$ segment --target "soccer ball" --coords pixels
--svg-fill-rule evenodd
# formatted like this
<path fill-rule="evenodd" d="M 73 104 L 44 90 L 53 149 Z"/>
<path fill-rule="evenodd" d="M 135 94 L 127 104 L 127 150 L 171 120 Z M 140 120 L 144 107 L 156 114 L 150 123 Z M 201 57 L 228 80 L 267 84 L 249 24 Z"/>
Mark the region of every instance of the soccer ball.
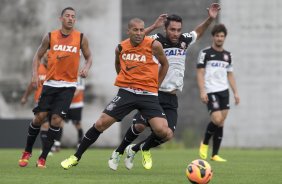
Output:
<path fill-rule="evenodd" d="M 212 179 L 213 173 L 210 164 L 206 161 L 204 160 L 198 159 L 193 161 L 187 166 L 186 171 L 186 175 L 189 181 L 194 184 L 205 184 L 210 183 L 208 182 Z"/>

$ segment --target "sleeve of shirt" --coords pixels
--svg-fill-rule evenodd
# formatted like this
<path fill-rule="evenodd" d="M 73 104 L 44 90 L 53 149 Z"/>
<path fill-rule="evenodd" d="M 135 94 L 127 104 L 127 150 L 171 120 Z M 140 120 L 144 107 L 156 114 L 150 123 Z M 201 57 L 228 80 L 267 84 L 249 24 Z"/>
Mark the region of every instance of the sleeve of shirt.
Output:
<path fill-rule="evenodd" d="M 233 72 L 233 66 L 232 55 L 230 52 L 230 62 L 228 66 L 227 67 L 227 72 Z"/>
<path fill-rule="evenodd" d="M 149 35 L 147 36 L 153 39 L 156 40 L 160 37 L 159 36 L 158 34 L 154 34 L 153 35 Z"/>
<path fill-rule="evenodd" d="M 205 51 L 204 53 L 202 49 L 199 53 L 197 61 L 197 68 L 205 68 L 206 62 L 206 54 Z"/>
<path fill-rule="evenodd" d="M 194 31 L 189 32 L 191 33 L 185 33 L 181 34 L 183 35 L 185 39 L 187 39 L 188 44 L 191 45 L 195 43 L 197 39 L 197 33 Z"/>

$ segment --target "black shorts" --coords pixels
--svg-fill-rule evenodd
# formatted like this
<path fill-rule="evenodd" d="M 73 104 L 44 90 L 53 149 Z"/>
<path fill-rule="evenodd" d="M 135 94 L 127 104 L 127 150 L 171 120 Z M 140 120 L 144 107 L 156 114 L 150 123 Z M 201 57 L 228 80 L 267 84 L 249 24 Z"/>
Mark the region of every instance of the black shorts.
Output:
<path fill-rule="evenodd" d="M 166 118 L 164 112 L 159 104 L 159 101 L 157 96 L 151 95 L 143 95 L 137 94 L 127 91 L 123 89 L 119 89 L 117 96 L 108 104 L 106 108 L 103 112 L 114 118 L 118 121 L 120 121 L 128 114 L 132 111 L 136 109 L 139 110 L 143 117 L 144 117 L 149 120 L 155 117 L 159 117 Z"/>
<path fill-rule="evenodd" d="M 168 123 L 169 128 L 174 132 L 176 128 L 178 115 L 177 111 L 178 107 L 178 99 L 176 95 L 160 91 L 159 92 L 158 94 L 159 102 L 164 111 L 165 112 Z M 141 112 L 137 112 L 134 116 L 133 120 L 133 124 L 144 124 L 145 126 L 149 126 L 149 125 L 147 121 L 140 113 Z"/>
<path fill-rule="evenodd" d="M 207 107 L 210 114 L 213 112 L 222 110 L 231 108 L 230 107 L 229 102 L 229 91 L 228 89 L 223 91 L 211 93 L 207 93 L 209 101 L 208 102 Z"/>
<path fill-rule="evenodd" d="M 82 109 L 84 108 L 80 107 L 78 108 L 70 108 L 68 111 L 67 115 L 66 116 L 66 120 L 64 121 L 69 122 L 67 121 L 71 120 L 73 124 L 77 124 L 81 121 L 82 113 Z"/>
<path fill-rule="evenodd" d="M 44 85 L 42 91 L 41 95 L 39 99 L 38 106 L 33 109 L 33 111 L 35 114 L 39 112 L 49 112 L 50 115 L 55 114 L 59 115 L 63 118 L 65 118 L 70 106 L 74 93 L 76 89 L 75 87 L 53 87 Z"/>

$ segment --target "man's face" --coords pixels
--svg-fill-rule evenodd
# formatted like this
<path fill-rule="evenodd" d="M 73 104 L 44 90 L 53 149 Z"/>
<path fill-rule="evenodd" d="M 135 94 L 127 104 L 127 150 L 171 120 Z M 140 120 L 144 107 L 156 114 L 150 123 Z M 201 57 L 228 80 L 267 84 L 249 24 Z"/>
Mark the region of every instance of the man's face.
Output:
<path fill-rule="evenodd" d="M 224 32 L 218 32 L 220 33 L 216 33 L 213 37 L 213 42 L 215 46 L 219 47 L 223 47 L 224 42 L 225 40 L 225 36 Z"/>
<path fill-rule="evenodd" d="M 143 40 L 145 35 L 144 22 L 133 22 L 131 26 L 128 29 L 127 33 L 129 37 L 131 42 L 133 45 L 137 45 L 141 43 Z"/>
<path fill-rule="evenodd" d="M 62 21 L 62 25 L 65 29 L 69 29 L 68 30 L 73 28 L 76 18 L 75 13 L 75 11 L 71 10 L 66 10 L 62 16 L 60 17 L 61 23 Z"/>
<path fill-rule="evenodd" d="M 182 33 L 182 24 L 181 22 L 171 21 L 168 26 L 165 30 L 166 34 L 166 37 L 174 44 L 178 43 L 179 41 L 179 39 Z"/>

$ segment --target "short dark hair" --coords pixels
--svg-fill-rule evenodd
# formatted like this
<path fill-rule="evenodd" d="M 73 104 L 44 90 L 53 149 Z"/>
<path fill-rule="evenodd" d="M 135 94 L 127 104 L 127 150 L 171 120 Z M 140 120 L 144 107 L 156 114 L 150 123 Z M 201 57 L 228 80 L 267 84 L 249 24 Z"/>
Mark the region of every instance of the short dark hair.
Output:
<path fill-rule="evenodd" d="M 214 26 L 211 32 L 212 36 L 213 36 L 218 33 L 222 32 L 226 35 L 224 36 L 227 36 L 227 30 L 224 24 L 218 24 Z"/>
<path fill-rule="evenodd" d="M 167 28 L 169 25 L 171 21 L 180 22 L 182 25 L 182 18 L 180 16 L 173 14 L 171 15 L 169 15 L 166 20 L 164 26 L 165 24 L 165 28 Z"/>
<path fill-rule="evenodd" d="M 63 16 L 63 14 L 64 14 L 66 10 L 70 10 L 75 11 L 75 9 L 71 7 L 67 7 L 63 9 L 61 13 L 61 16 Z"/>

